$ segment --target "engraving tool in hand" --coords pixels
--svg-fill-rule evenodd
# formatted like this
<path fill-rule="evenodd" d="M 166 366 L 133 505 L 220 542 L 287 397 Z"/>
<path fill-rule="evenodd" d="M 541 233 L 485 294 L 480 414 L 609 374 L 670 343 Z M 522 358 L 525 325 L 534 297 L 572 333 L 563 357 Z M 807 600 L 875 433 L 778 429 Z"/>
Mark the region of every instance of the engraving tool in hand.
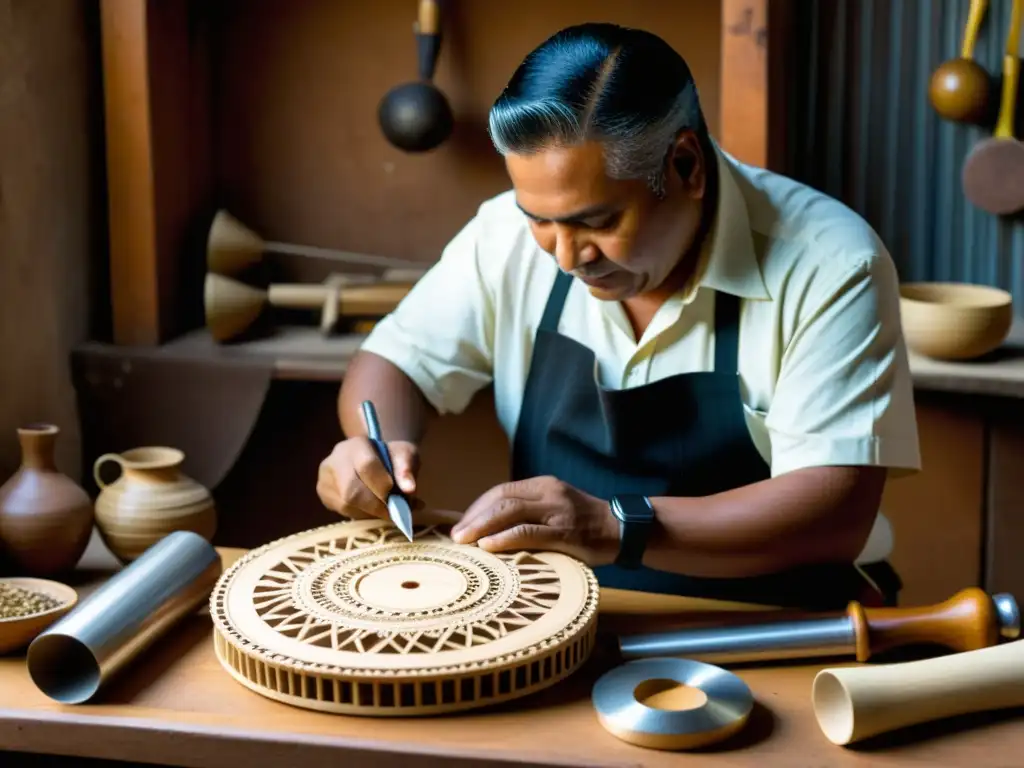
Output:
<path fill-rule="evenodd" d="M 368 436 L 382 462 L 392 479 L 393 488 L 386 501 L 391 521 L 399 528 L 409 541 L 413 541 L 412 515 L 410 506 L 408 501 L 398 489 L 398 484 L 389 452 L 386 444 L 383 440 L 375 408 L 371 401 L 367 400 L 362 403 L 362 410 Z"/>

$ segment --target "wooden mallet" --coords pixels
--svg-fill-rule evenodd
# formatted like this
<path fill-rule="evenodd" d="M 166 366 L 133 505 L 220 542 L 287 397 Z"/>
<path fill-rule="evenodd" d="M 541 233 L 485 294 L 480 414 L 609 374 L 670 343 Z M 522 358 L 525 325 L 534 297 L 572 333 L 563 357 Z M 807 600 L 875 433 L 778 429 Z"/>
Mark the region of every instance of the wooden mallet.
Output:
<path fill-rule="evenodd" d="M 933 73 L 929 86 L 929 98 L 937 113 L 945 119 L 961 122 L 980 124 L 989 117 L 991 81 L 987 71 L 973 59 L 978 36 L 988 5 L 988 0 L 971 0 L 960 56 L 942 63 Z"/>
<path fill-rule="evenodd" d="M 1014 118 L 1020 66 L 1018 55 L 1023 0 L 1014 0 L 1011 7 L 1011 16 L 1004 60 L 1004 73 L 999 117 L 993 136 L 978 143 L 965 161 L 962 173 L 962 181 L 965 194 L 974 205 L 995 215 L 1010 215 L 1024 209 L 1024 146 L 1014 135 Z"/>

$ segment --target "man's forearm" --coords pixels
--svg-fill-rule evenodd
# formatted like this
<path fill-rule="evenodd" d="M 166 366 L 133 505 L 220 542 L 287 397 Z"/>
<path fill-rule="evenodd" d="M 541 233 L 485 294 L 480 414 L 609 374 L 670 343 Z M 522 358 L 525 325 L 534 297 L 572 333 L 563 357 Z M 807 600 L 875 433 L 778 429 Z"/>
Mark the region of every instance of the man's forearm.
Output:
<path fill-rule="evenodd" d="M 403 371 L 386 359 L 369 352 L 360 352 L 353 358 L 345 374 L 338 401 L 338 413 L 342 430 L 347 437 L 367 434 L 360 405 L 366 400 L 372 400 L 376 409 L 383 437 L 387 441 L 403 440 L 417 444 L 421 442 L 431 419 L 436 413 L 417 386 Z"/>
<path fill-rule="evenodd" d="M 800 470 L 748 486 L 707 497 L 690 498 L 652 497 L 657 519 L 643 564 L 654 569 L 706 577 L 741 577 L 761 575 L 811 563 L 853 561 L 867 540 L 876 517 L 886 476 L 885 467 L 823 467 Z"/>

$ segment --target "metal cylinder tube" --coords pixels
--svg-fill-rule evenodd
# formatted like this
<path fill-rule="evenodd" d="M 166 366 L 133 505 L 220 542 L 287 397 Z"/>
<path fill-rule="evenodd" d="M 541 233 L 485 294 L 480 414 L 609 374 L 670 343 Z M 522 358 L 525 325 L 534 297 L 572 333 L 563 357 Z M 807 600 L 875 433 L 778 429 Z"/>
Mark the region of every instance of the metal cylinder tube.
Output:
<path fill-rule="evenodd" d="M 189 531 L 175 531 L 158 541 L 32 642 L 27 651 L 27 667 L 33 682 L 44 694 L 63 704 L 78 704 L 90 700 L 111 677 L 186 615 L 195 611 L 207 601 L 222 571 L 221 559 L 215 548 L 201 536 Z"/>
<path fill-rule="evenodd" d="M 835 618 L 811 619 L 727 627 L 694 628 L 660 633 L 624 636 L 619 639 L 620 651 L 625 660 L 661 656 L 681 656 L 705 662 L 717 663 L 806 658 L 846 655 L 856 655 L 856 637 L 853 623 L 847 615 Z"/>

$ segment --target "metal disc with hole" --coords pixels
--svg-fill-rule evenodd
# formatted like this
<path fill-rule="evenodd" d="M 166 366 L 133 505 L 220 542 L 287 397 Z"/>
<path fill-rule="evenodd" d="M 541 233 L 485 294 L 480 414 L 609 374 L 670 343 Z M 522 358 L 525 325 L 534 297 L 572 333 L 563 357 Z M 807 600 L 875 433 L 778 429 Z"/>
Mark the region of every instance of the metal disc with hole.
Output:
<path fill-rule="evenodd" d="M 610 733 L 624 741 L 647 748 L 670 750 L 694 749 L 724 740 L 743 728 L 752 711 L 754 700 L 749 687 L 736 674 L 711 664 L 680 658 L 649 658 L 628 662 L 607 672 L 594 684 L 592 702 L 601 723 Z M 674 688 L 683 692 L 684 701 L 674 700 Z"/>
<path fill-rule="evenodd" d="M 262 695 L 300 707 L 346 714 L 407 716 L 444 713 L 489 705 L 531 694 L 568 676 L 585 662 L 594 646 L 599 590 L 595 574 L 581 562 L 557 553 L 492 554 L 473 546 L 456 545 L 439 527 L 418 527 L 411 543 L 388 521 L 362 520 L 334 524 L 281 539 L 248 553 L 223 573 L 210 598 L 216 654 L 222 665 L 239 682 Z"/>

